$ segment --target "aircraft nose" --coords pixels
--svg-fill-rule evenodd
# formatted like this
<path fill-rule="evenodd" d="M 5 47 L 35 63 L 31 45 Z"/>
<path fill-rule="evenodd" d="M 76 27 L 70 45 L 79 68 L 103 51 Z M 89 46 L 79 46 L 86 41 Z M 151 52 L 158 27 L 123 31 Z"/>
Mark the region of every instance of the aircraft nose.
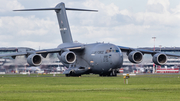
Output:
<path fill-rule="evenodd" d="M 123 59 L 122 54 L 113 54 L 112 56 L 112 60 L 114 67 L 114 68 L 118 68 L 122 65 L 123 61 Z"/>

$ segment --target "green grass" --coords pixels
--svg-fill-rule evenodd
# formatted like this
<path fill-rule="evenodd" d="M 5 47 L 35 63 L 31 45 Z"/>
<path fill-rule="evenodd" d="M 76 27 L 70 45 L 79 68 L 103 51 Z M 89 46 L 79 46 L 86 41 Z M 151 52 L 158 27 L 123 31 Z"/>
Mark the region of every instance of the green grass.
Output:
<path fill-rule="evenodd" d="M 0 75 L 0 101 L 180 101 L 180 79 L 180 75 L 141 75 L 133 77 L 130 77 L 128 85 L 124 84 L 123 76 L 113 77 L 100 77 L 96 75 L 84 75 L 81 77 L 64 77 L 64 75 L 57 75 L 55 78 L 51 75 L 38 75 L 33 75 L 29 76 L 25 75 Z"/>

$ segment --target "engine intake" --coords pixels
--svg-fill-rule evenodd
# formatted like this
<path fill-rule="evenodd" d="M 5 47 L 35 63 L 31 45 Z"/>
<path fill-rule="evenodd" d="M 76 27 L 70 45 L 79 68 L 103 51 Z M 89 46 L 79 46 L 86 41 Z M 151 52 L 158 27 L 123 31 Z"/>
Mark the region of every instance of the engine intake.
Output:
<path fill-rule="evenodd" d="M 74 52 L 70 51 L 66 51 L 62 53 L 60 57 L 60 61 L 65 63 L 68 64 L 74 63 L 76 60 L 76 56 Z"/>
<path fill-rule="evenodd" d="M 41 65 L 42 61 L 42 57 L 38 54 L 32 54 L 28 56 L 27 61 L 29 65 L 33 66 L 37 66 Z"/>
<path fill-rule="evenodd" d="M 164 65 L 167 61 L 167 56 L 166 55 L 161 53 L 158 53 L 154 55 L 153 58 L 153 62 L 157 65 Z"/>
<path fill-rule="evenodd" d="M 133 51 L 129 53 L 128 56 L 129 61 L 133 63 L 141 63 L 143 59 L 143 54 L 139 51 Z"/>

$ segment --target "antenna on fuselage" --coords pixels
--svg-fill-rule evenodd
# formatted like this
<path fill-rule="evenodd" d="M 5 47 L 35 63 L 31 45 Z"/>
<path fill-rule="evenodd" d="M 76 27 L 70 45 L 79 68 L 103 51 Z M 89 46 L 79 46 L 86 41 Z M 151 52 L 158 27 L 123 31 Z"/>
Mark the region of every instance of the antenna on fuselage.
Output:
<path fill-rule="evenodd" d="M 80 9 L 72 8 L 65 8 L 65 4 L 62 2 L 58 4 L 57 4 L 55 8 L 46 8 L 32 9 L 28 9 L 14 10 L 15 11 L 32 11 L 47 10 L 55 10 L 55 12 L 56 12 L 59 25 L 61 35 L 63 43 L 73 43 L 73 41 L 69 25 L 67 17 L 66 10 L 70 10 L 83 11 L 92 11 L 97 12 L 97 10 Z"/>

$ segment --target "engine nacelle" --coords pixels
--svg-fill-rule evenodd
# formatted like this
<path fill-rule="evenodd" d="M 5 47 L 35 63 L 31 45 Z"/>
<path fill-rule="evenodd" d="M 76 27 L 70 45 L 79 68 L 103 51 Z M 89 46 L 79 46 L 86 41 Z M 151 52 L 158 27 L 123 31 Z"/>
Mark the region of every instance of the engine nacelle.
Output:
<path fill-rule="evenodd" d="M 143 54 L 139 51 L 133 51 L 129 53 L 128 56 L 129 61 L 133 63 L 141 63 L 143 59 Z"/>
<path fill-rule="evenodd" d="M 153 62 L 157 65 L 164 65 L 167 61 L 167 56 L 166 55 L 161 53 L 158 53 L 154 55 L 153 58 Z"/>
<path fill-rule="evenodd" d="M 27 61 L 29 65 L 33 66 L 37 66 L 41 65 L 42 61 L 42 57 L 38 54 L 32 54 L 28 56 Z"/>
<path fill-rule="evenodd" d="M 62 53 L 60 57 L 60 61 L 65 63 L 68 64 L 74 63 L 76 60 L 76 56 L 74 52 L 70 51 L 66 51 Z"/>

